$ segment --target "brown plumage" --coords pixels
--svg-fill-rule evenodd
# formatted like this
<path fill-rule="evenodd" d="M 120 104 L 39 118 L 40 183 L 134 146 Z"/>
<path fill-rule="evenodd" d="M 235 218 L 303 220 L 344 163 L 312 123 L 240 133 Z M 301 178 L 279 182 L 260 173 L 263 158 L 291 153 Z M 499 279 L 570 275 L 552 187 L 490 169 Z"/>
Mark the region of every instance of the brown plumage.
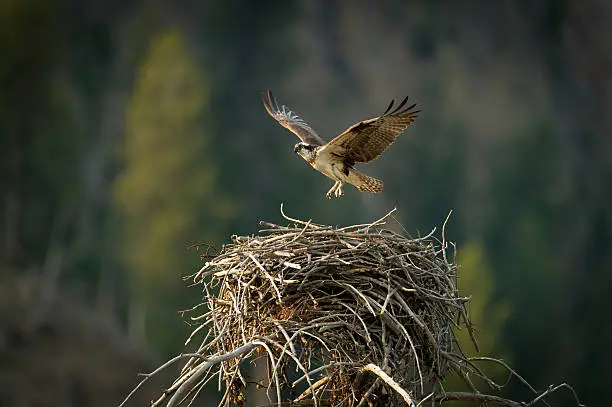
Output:
<path fill-rule="evenodd" d="M 381 191 L 383 186 L 382 181 L 366 176 L 354 169 L 355 163 L 363 163 L 371 161 L 380 156 L 411 123 L 417 118 L 418 110 L 413 110 L 417 104 L 406 107 L 407 97 L 393 110 L 394 100 L 381 116 L 360 122 L 352 126 L 326 144 L 306 122 L 284 105 L 279 106 L 269 89 L 262 97 L 263 103 L 268 113 L 284 127 L 290 130 L 300 138 L 301 142 L 296 145 L 294 151 L 299 154 L 316 169 L 336 182 L 328 192 L 326 197 L 331 198 L 332 194 L 339 198 L 342 194 L 342 187 L 345 182 L 352 184 L 360 191 L 376 193 Z"/>

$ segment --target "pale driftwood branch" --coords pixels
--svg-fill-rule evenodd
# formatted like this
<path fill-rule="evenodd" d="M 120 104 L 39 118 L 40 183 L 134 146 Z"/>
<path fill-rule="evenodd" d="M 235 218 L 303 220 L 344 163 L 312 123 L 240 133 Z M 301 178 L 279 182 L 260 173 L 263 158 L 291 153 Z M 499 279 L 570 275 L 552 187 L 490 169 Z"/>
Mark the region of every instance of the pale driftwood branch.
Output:
<path fill-rule="evenodd" d="M 379 377 L 388 385 L 401 396 L 406 403 L 411 407 L 416 407 L 416 406 L 411 396 L 398 384 L 387 374 L 381 369 L 377 366 L 373 364 L 369 364 L 363 367 L 363 371 L 369 371 L 373 373 Z"/>

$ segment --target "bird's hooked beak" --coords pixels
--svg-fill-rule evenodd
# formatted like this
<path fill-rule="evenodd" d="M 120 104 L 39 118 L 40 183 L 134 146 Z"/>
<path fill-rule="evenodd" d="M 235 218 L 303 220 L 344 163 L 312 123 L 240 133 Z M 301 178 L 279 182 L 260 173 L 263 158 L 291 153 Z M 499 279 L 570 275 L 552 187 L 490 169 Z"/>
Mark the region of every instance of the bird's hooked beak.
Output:
<path fill-rule="evenodd" d="M 294 153 L 297 154 L 298 152 L 302 147 L 299 143 L 295 145 L 294 149 Z"/>

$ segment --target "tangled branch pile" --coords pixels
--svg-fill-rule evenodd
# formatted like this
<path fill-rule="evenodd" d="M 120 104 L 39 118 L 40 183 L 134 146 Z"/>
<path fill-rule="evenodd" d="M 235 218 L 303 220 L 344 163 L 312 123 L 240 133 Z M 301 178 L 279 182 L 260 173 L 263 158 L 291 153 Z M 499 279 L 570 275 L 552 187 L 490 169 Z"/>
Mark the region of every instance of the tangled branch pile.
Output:
<path fill-rule="evenodd" d="M 246 362 L 262 356 L 268 360 L 268 380 L 265 384 L 271 399 L 335 406 L 355 406 L 376 398 L 379 404 L 393 406 L 420 400 L 431 386 L 462 360 L 453 354 L 454 344 L 453 328 L 462 316 L 467 323 L 466 299 L 458 295 L 456 265 L 446 257 L 445 242 L 433 242 L 430 235 L 413 240 L 383 228 L 384 218 L 371 224 L 337 228 L 295 220 L 295 226 L 285 227 L 263 222 L 259 235 L 247 237 L 238 236 L 194 276 L 194 281 L 203 286 L 209 311 L 193 318 L 204 321 L 197 330 L 207 328 L 208 332 L 196 354 L 214 356 L 236 352 L 233 358 L 221 361 L 215 369 L 195 355 L 184 368 L 178 384 L 191 379 L 191 393 L 217 374 L 227 384 L 222 404 L 230 400 L 240 405 L 244 397 Z"/>
<path fill-rule="evenodd" d="M 468 299 L 459 295 L 457 287 L 457 266 L 448 256 L 443 226 L 441 241 L 432 238 L 433 232 L 424 237 L 411 239 L 384 228 L 393 211 L 374 223 L 340 228 L 314 224 L 283 216 L 294 224 L 288 227 L 262 222 L 264 229 L 254 236 L 238 236 L 193 276 L 193 281 L 204 289 L 204 301 L 189 311 L 196 326 L 187 342 L 195 342 L 200 333 L 204 336 L 196 352 L 178 355 L 144 377 L 119 407 L 123 406 L 148 380 L 176 362 L 188 359 L 179 376 L 151 406 L 158 406 L 167 401 L 167 407 L 192 403 L 205 385 L 216 378 L 224 393 L 219 406 L 244 405 L 247 384 L 252 382 L 249 373 L 255 364 L 266 367 L 267 379 L 257 383 L 266 390 L 270 406 L 312 406 L 383 407 L 433 405 L 452 400 L 510 407 L 531 407 L 541 402 L 548 406 L 544 397 L 562 388 L 570 392 L 578 406 L 582 406 L 572 388 L 564 383 L 538 392 L 504 362 L 493 358 L 464 356 L 452 333 L 455 328 L 471 328 L 466 309 Z M 486 376 L 479 362 L 492 363 L 505 369 L 536 395 L 530 402 L 519 402 L 478 391 L 473 379 L 478 378 L 494 390 L 503 387 Z M 452 370 L 472 392 L 445 392 L 441 381 Z"/>

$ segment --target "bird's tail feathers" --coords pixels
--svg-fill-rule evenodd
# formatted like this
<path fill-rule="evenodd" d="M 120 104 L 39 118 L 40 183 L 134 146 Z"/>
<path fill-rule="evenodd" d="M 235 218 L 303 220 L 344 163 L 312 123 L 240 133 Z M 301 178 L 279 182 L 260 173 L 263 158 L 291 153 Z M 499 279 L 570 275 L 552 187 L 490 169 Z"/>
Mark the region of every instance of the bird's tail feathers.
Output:
<path fill-rule="evenodd" d="M 366 175 L 355 170 L 351 170 L 349 174 L 348 181 L 352 185 L 361 192 L 365 192 L 376 193 L 381 192 L 383 188 L 383 183 L 382 181 Z"/>

